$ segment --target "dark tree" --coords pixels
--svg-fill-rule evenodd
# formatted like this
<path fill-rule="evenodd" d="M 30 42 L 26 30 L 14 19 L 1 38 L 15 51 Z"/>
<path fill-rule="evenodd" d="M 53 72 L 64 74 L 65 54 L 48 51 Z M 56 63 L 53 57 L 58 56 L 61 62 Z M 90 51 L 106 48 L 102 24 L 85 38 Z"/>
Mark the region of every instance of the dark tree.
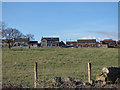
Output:
<path fill-rule="evenodd" d="M 14 28 L 8 28 L 6 29 L 2 29 L 2 37 L 6 39 L 7 40 L 9 44 L 9 49 L 10 47 L 10 43 L 12 43 L 12 46 L 16 38 L 17 39 L 22 38 L 24 35 L 18 30 Z"/>
<path fill-rule="evenodd" d="M 29 34 L 25 35 L 15 28 L 8 28 L 4 22 L 0 22 L 0 32 L 2 32 L 2 38 L 6 39 L 8 44 L 9 44 L 9 48 L 11 48 L 10 43 L 11 43 L 13 47 L 13 44 L 16 39 L 23 38 L 29 38 L 29 40 L 34 40 L 34 35 L 33 34 Z"/>

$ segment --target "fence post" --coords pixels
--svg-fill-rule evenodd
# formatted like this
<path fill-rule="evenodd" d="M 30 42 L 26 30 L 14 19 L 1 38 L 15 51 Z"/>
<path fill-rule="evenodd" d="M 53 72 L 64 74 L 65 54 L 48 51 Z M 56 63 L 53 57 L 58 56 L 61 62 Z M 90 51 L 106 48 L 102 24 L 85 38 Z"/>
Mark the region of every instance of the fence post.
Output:
<path fill-rule="evenodd" d="M 35 75 L 34 87 L 35 89 L 37 86 L 37 62 L 35 62 L 34 65 L 34 77 Z"/>
<path fill-rule="evenodd" d="M 88 63 L 88 82 L 91 83 L 91 63 Z"/>

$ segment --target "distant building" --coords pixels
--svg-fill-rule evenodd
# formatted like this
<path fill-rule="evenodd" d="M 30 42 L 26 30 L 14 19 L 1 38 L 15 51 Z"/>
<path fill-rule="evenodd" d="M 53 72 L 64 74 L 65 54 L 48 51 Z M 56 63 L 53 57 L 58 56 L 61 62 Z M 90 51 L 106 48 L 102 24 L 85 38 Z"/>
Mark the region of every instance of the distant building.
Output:
<path fill-rule="evenodd" d="M 111 39 L 103 39 L 105 40 L 101 41 L 100 42 L 102 46 L 106 46 L 106 44 L 108 48 L 112 48 L 116 47 L 116 41 Z"/>
<path fill-rule="evenodd" d="M 9 47 L 9 46 L 8 42 L 10 42 L 6 39 L 0 39 L 0 47 Z M 10 45 L 12 45 L 11 42 Z"/>
<path fill-rule="evenodd" d="M 23 47 L 24 46 L 28 46 L 29 40 L 28 38 L 22 38 L 18 39 L 15 39 L 14 42 L 13 46 L 19 46 Z"/>
<path fill-rule="evenodd" d="M 77 47 L 77 41 L 67 41 L 66 43 L 66 47 Z"/>
<path fill-rule="evenodd" d="M 11 38 L 11 40 L 6 39 L 2 39 L 0 40 L 1 42 L 0 41 L 1 47 L 12 47 L 23 46 L 21 47 L 26 46 L 28 46 L 29 39 L 27 38 L 18 38 L 20 39 L 15 39 L 14 42 Z"/>
<path fill-rule="evenodd" d="M 117 44 L 116 47 L 119 48 L 120 48 L 120 40 L 116 41 L 116 43 Z"/>
<path fill-rule="evenodd" d="M 59 43 L 59 47 L 66 47 L 66 44 L 62 41 L 60 42 Z"/>
<path fill-rule="evenodd" d="M 96 40 L 96 45 L 98 48 L 101 47 L 101 44 L 97 41 Z"/>
<path fill-rule="evenodd" d="M 96 43 L 96 39 L 81 39 L 77 40 L 77 45 L 80 49 L 81 46 L 81 48 L 92 47 L 97 47 Z"/>
<path fill-rule="evenodd" d="M 38 47 L 41 47 L 41 43 L 38 43 Z"/>
<path fill-rule="evenodd" d="M 38 47 L 38 41 L 29 41 L 29 46 L 32 47 Z"/>
<path fill-rule="evenodd" d="M 57 37 L 42 37 L 41 42 L 41 47 L 59 47 L 59 38 Z"/>

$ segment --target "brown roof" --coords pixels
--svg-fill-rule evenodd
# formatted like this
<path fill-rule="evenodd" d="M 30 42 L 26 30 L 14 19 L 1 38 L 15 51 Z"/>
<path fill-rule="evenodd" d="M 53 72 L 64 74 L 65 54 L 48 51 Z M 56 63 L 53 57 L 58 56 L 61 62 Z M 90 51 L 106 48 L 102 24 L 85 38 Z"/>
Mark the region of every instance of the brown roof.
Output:
<path fill-rule="evenodd" d="M 77 43 L 77 41 L 67 41 L 66 44 Z"/>
<path fill-rule="evenodd" d="M 102 41 L 114 41 L 116 40 L 109 39 L 105 39 Z"/>
<path fill-rule="evenodd" d="M 14 41 L 29 41 L 29 38 L 19 38 L 21 39 L 17 39 Z"/>

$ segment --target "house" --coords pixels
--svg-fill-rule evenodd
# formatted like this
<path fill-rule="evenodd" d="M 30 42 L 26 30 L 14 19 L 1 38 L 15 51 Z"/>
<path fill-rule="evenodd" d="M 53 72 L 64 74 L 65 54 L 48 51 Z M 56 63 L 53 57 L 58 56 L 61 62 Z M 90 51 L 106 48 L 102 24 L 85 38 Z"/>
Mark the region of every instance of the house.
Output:
<path fill-rule="evenodd" d="M 96 39 L 81 39 L 77 40 L 77 46 L 80 48 L 93 47 L 97 47 L 96 43 Z"/>
<path fill-rule="evenodd" d="M 41 43 L 38 43 L 38 47 L 41 47 Z"/>
<path fill-rule="evenodd" d="M 103 47 L 103 45 L 107 45 L 108 48 L 112 48 L 116 47 L 116 41 L 111 39 L 103 39 L 105 40 L 101 41 L 100 42 Z"/>
<path fill-rule="evenodd" d="M 66 47 L 77 47 L 77 41 L 67 41 L 66 43 Z"/>
<path fill-rule="evenodd" d="M 10 40 L 8 39 L 0 39 L 0 47 L 6 47 L 7 48 L 12 46 L 13 42 L 10 38 Z"/>
<path fill-rule="evenodd" d="M 98 48 L 101 47 L 101 44 L 97 41 L 96 40 L 96 45 Z"/>
<path fill-rule="evenodd" d="M 29 41 L 29 46 L 32 47 L 38 47 L 38 41 Z"/>
<path fill-rule="evenodd" d="M 28 46 L 29 40 L 29 38 L 18 38 L 20 39 L 15 39 L 14 42 L 13 46 L 19 46 L 23 47 L 24 46 Z"/>
<path fill-rule="evenodd" d="M 120 48 L 120 40 L 119 40 L 117 41 L 116 42 L 116 48 Z"/>
<path fill-rule="evenodd" d="M 11 39 L 11 40 L 8 40 L 8 39 L 1 39 L 1 42 L 0 43 L 1 43 L 1 47 L 17 47 L 17 46 L 22 46 L 23 47 L 23 46 L 28 46 L 29 39 L 28 38 L 19 38 L 19 39 L 15 39 L 14 41 Z M 2 42 L 2 43 L 1 42 Z"/>
<path fill-rule="evenodd" d="M 6 39 L 0 39 L 0 47 L 9 47 L 8 40 Z"/>
<path fill-rule="evenodd" d="M 59 47 L 59 37 L 42 37 L 41 42 L 41 47 Z"/>
<path fill-rule="evenodd" d="M 59 43 L 59 47 L 66 47 L 65 43 L 62 41 L 60 42 Z"/>

